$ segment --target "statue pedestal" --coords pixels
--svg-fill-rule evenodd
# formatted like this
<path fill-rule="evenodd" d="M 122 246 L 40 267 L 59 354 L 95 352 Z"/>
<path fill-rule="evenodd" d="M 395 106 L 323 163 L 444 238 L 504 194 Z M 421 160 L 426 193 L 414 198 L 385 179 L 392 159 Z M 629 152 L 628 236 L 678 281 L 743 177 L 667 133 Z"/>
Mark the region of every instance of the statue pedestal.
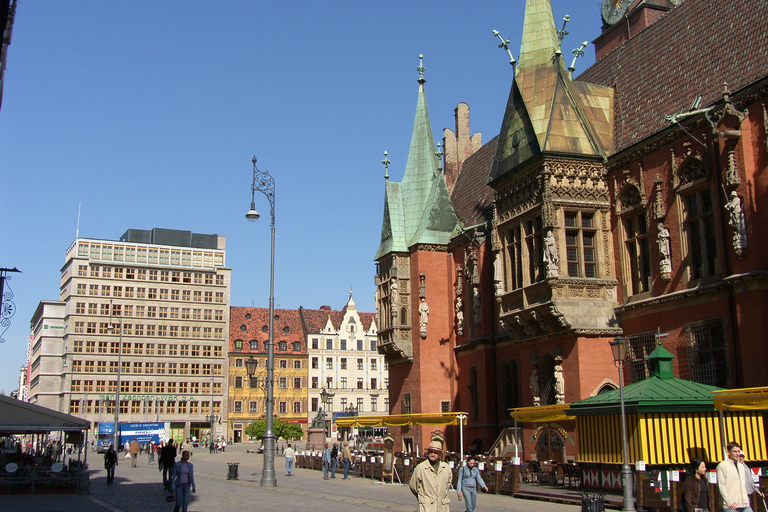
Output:
<path fill-rule="evenodd" d="M 308 437 L 307 450 L 323 450 L 326 442 L 325 429 L 314 429 L 310 428 L 308 431 Z"/>

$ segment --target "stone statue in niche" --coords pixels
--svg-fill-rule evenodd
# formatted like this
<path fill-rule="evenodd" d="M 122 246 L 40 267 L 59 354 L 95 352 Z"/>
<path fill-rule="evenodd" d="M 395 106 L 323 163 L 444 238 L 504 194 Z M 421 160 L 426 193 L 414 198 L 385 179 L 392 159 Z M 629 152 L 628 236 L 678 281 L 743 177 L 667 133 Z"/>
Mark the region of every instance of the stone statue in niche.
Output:
<path fill-rule="evenodd" d="M 540 393 L 539 378 L 538 373 L 536 368 L 533 368 L 531 374 L 529 382 L 530 387 L 533 399 L 534 406 L 540 406 Z"/>
<path fill-rule="evenodd" d="M 473 299 L 473 321 L 476 326 L 479 326 L 481 321 L 481 306 L 479 286 L 474 283 L 472 287 Z"/>
<path fill-rule="evenodd" d="M 546 264 L 546 272 L 547 278 L 558 277 L 559 273 L 557 248 L 556 239 L 554 234 L 554 230 L 549 228 L 543 240 L 544 246 L 544 257 Z"/>
<path fill-rule="evenodd" d="M 558 360 L 554 368 L 555 385 L 556 403 L 559 404 L 565 404 L 564 383 L 563 370 L 561 364 L 562 360 Z"/>
<path fill-rule="evenodd" d="M 745 218 L 740 198 L 736 192 L 732 190 L 729 201 L 724 205 L 729 214 L 729 224 L 733 230 L 733 246 L 734 250 L 739 257 L 743 257 L 745 249 L 747 248 L 747 242 Z"/>
<path fill-rule="evenodd" d="M 429 307 L 425 299 L 423 297 L 419 306 L 420 322 L 420 335 L 422 339 L 426 339 L 427 335 L 427 330 L 429 311 Z"/>
<path fill-rule="evenodd" d="M 660 268 L 661 278 L 666 281 L 671 280 L 671 270 L 672 272 L 671 261 L 670 234 L 669 232 L 662 223 L 658 223 L 657 226 L 658 230 L 657 243 L 659 248 L 660 258 Z"/>
<path fill-rule="evenodd" d="M 495 256 L 493 265 L 494 275 L 494 280 L 495 294 L 497 297 L 503 295 L 504 291 L 503 280 L 503 272 L 500 253 L 497 252 Z"/>
<path fill-rule="evenodd" d="M 391 322 L 393 326 L 397 324 L 398 308 L 399 304 L 398 289 L 397 277 L 393 277 L 391 282 L 390 289 L 390 304 Z"/>
<path fill-rule="evenodd" d="M 459 296 L 456 298 L 455 305 L 456 327 L 458 335 L 464 335 L 464 319 L 463 302 L 462 298 Z"/>

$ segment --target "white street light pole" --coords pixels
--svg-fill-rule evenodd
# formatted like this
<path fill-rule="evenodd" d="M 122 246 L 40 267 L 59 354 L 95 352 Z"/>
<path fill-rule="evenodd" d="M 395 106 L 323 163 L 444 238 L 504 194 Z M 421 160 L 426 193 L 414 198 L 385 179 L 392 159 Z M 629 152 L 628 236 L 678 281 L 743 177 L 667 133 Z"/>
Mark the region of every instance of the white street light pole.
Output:
<path fill-rule="evenodd" d="M 266 413 L 266 429 L 263 437 L 264 443 L 264 460 L 260 486 L 265 487 L 277 487 L 274 464 L 275 452 L 275 435 L 273 429 L 274 403 L 273 393 L 274 383 L 274 272 L 275 250 L 275 183 L 273 178 L 268 172 L 258 170 L 256 166 L 257 159 L 254 155 L 252 160 L 253 168 L 253 180 L 251 188 L 252 194 L 251 207 L 245 217 L 250 221 L 255 222 L 260 216 L 255 209 L 254 195 L 256 191 L 263 193 L 270 203 L 271 229 L 270 285 L 269 308 L 269 338 L 267 348 L 267 375 L 265 386 L 267 394 Z"/>
<path fill-rule="evenodd" d="M 113 443 L 115 450 L 119 450 L 118 440 L 119 438 L 119 423 L 120 397 L 121 376 L 122 334 L 123 329 L 122 322 L 122 311 L 118 318 L 119 322 L 119 339 L 118 350 L 117 373 L 115 399 L 114 422 Z M 114 323 L 110 323 L 108 330 L 113 333 L 115 328 Z M 110 299 L 110 319 L 113 315 L 113 305 Z"/>

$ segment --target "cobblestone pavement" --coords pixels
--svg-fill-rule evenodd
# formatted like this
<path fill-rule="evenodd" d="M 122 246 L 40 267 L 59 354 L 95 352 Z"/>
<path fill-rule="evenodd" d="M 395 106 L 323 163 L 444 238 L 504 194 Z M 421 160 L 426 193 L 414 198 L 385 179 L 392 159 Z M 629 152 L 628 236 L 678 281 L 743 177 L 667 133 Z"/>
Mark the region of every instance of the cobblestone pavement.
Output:
<path fill-rule="evenodd" d="M 202 449 L 196 450 L 191 460 L 194 465 L 197 493 L 192 495 L 189 512 L 224 512 L 237 511 L 260 512 L 323 512 L 392 511 L 413 512 L 418 509 L 415 499 L 406 485 L 377 483 L 367 479 L 355 478 L 344 482 L 339 475 L 335 480 L 323 481 L 321 472 L 307 469 L 294 469 L 294 477 L 285 476 L 283 456 L 278 455 L 275 460 L 277 488 L 263 488 L 259 485 L 263 460 L 261 455 L 245 452 L 256 447 L 252 443 L 228 446 L 226 453 L 211 454 Z M 146 455 L 139 458 L 139 467 L 131 469 L 129 461 L 121 458 L 116 473 L 114 485 L 107 486 L 101 456 L 91 452 L 88 465 L 92 468 L 90 494 L 70 494 L 0 495 L 0 511 L 63 512 L 172 512 L 173 504 L 165 501 L 161 475 L 156 462 L 148 465 Z M 500 495 L 482 494 L 478 497 L 477 512 L 523 511 L 552 512 L 577 512 L 577 506 L 525 500 Z M 239 463 L 239 480 L 227 480 L 228 463 Z M 451 512 L 461 512 L 465 508 L 452 491 Z"/>

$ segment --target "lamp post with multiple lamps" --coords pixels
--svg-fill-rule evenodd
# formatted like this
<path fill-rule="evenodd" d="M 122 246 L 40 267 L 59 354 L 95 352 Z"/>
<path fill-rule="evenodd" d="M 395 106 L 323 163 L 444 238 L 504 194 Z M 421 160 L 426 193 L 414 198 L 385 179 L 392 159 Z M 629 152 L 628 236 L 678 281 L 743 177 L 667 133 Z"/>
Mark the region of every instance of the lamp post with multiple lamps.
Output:
<path fill-rule="evenodd" d="M 119 450 L 118 440 L 119 436 L 119 423 L 120 401 L 121 371 L 122 372 L 121 362 L 122 348 L 122 333 L 123 329 L 122 320 L 122 314 L 118 317 L 119 323 L 119 336 L 118 351 L 117 372 L 117 376 L 115 394 L 115 399 L 113 443 L 115 450 Z M 112 321 L 107 330 L 114 335 L 115 325 Z M 112 301 L 110 301 L 110 322 L 114 312 Z"/>
<path fill-rule="evenodd" d="M 270 284 L 269 309 L 269 337 L 267 347 L 267 375 L 265 383 L 266 393 L 266 429 L 264 435 L 264 458 L 262 474 L 260 485 L 264 487 L 273 487 L 277 485 L 274 466 L 275 448 L 275 435 L 273 429 L 274 401 L 273 395 L 274 387 L 274 272 L 275 250 L 275 183 L 273 178 L 268 172 L 259 170 L 256 165 L 258 159 L 254 156 L 252 160 L 253 168 L 253 179 L 251 189 L 252 195 L 251 206 L 246 215 L 247 220 L 254 222 L 259 219 L 260 215 L 255 209 L 255 192 L 261 192 L 266 196 L 270 204 L 271 228 Z"/>
<path fill-rule="evenodd" d="M 209 449 L 209 453 L 215 453 L 216 451 L 214 437 L 214 432 L 216 419 L 216 415 L 214 413 L 214 378 L 215 377 L 211 376 L 211 390 L 209 418 L 210 430 Z"/>
<path fill-rule="evenodd" d="M 621 469 L 621 482 L 623 494 L 623 499 L 622 512 L 634 512 L 635 510 L 632 488 L 633 486 L 631 469 L 629 465 L 626 419 L 624 396 L 624 381 L 623 370 L 627 349 L 626 340 L 621 336 L 617 336 L 610 344 L 613 353 L 614 365 L 618 367 L 619 375 L 620 405 L 621 413 L 623 456 L 623 463 Z"/>

